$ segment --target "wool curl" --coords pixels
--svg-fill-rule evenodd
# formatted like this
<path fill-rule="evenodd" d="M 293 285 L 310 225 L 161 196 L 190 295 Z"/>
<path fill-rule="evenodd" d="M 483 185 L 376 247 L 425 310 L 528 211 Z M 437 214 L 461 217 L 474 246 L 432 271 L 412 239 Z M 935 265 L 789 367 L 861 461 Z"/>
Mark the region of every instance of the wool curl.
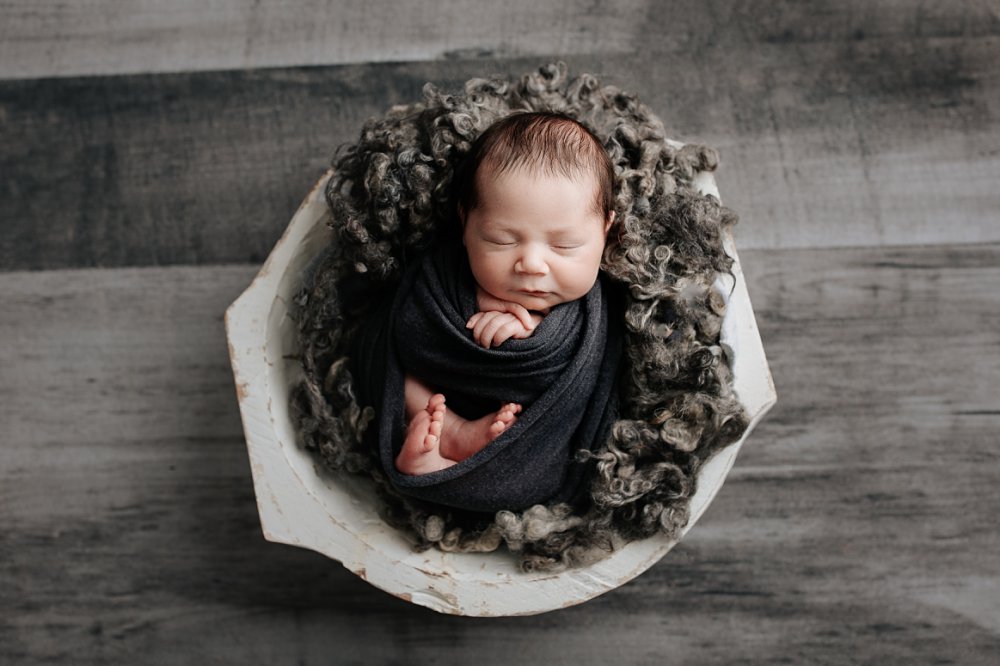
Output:
<path fill-rule="evenodd" d="M 749 422 L 733 391 L 730 359 L 718 340 L 726 303 L 713 285 L 719 273 L 731 273 L 732 261 L 723 248 L 723 237 L 738 218 L 715 198 L 698 193 L 691 184 L 696 171 L 715 171 L 719 157 L 713 149 L 697 145 L 674 146 L 667 142 L 663 124 L 637 97 L 585 74 L 571 80 L 565 64 L 556 62 L 515 80 L 475 78 L 466 82 L 463 93 L 449 94 L 427 83 L 420 103 L 396 107 L 365 124 L 357 143 L 339 151 L 326 192 L 333 238 L 296 301 L 304 377 L 292 394 L 292 412 L 305 448 L 315 453 L 326 468 L 370 476 L 374 480 L 384 521 L 412 535 L 420 549 L 435 547 L 448 552 L 491 552 L 503 546 L 518 556 L 523 571 L 557 571 L 599 561 L 630 541 L 660 534 L 675 538 L 688 521 L 699 469 L 715 453 L 739 439 Z M 499 118 L 519 110 L 561 112 L 588 126 L 603 143 L 615 166 L 615 219 L 601 267 L 626 292 L 624 366 L 620 380 L 620 413 L 606 441 L 591 452 L 580 452 L 577 459 L 589 466 L 589 496 L 585 506 L 539 505 L 520 512 L 502 510 L 492 517 L 426 503 L 398 493 L 387 480 L 373 452 L 364 447 L 363 436 L 375 417 L 372 407 L 358 405 L 346 359 L 351 341 L 375 301 L 394 287 L 406 265 L 436 244 L 458 235 L 451 186 L 455 169 L 477 136 Z"/>

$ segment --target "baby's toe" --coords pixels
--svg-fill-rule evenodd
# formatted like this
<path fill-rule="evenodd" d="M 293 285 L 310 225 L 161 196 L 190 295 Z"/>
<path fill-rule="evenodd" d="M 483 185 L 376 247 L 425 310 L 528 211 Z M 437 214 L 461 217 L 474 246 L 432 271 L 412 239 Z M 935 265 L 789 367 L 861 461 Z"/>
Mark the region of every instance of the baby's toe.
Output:
<path fill-rule="evenodd" d="M 508 403 L 501 408 L 497 415 L 498 420 L 508 424 L 514 420 L 516 416 L 516 414 L 520 412 L 521 406 L 515 403 Z"/>
<path fill-rule="evenodd" d="M 424 453 L 429 453 L 433 451 L 437 448 L 439 440 L 439 434 L 437 435 L 428 432 L 428 434 L 424 437 L 422 447 Z"/>
<path fill-rule="evenodd" d="M 440 409 L 443 409 L 446 401 L 445 396 L 442 394 L 439 393 L 432 395 L 428 402 L 427 411 L 432 413 Z"/>

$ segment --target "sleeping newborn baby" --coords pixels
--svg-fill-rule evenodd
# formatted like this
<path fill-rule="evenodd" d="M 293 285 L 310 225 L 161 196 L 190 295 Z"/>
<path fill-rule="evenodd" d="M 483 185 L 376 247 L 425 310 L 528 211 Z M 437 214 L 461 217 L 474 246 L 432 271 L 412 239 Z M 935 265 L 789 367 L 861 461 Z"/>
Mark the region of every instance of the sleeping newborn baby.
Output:
<path fill-rule="evenodd" d="M 463 225 L 463 241 L 475 281 L 477 311 L 466 324 L 476 342 L 486 349 L 498 347 L 511 338 L 526 339 L 553 307 L 583 297 L 595 286 L 606 237 L 613 220 L 612 167 L 603 147 L 583 126 L 555 114 L 511 115 L 487 129 L 472 152 L 468 183 L 459 183 L 459 216 Z M 470 421 L 446 409 L 446 395 L 434 392 L 430 377 L 419 379 L 408 374 L 405 381 L 405 405 L 410 427 L 395 464 L 402 473 L 414 475 L 440 470 L 474 455 L 514 423 L 523 406 L 515 402 L 506 403 L 495 412 Z"/>
<path fill-rule="evenodd" d="M 455 181 L 463 244 L 440 248 L 406 273 L 389 309 L 362 335 L 358 356 L 364 363 L 354 372 L 370 390 L 359 391 L 379 412 L 377 451 L 390 481 L 402 492 L 459 508 L 484 511 L 523 508 L 542 501 L 570 499 L 580 472 L 569 470 L 575 450 L 593 447 L 607 431 L 614 414 L 614 381 L 621 344 L 617 323 L 609 323 L 607 294 L 598 275 L 606 237 L 613 222 L 613 164 L 597 138 L 578 122 L 556 113 L 517 113 L 499 120 L 477 139 Z"/>

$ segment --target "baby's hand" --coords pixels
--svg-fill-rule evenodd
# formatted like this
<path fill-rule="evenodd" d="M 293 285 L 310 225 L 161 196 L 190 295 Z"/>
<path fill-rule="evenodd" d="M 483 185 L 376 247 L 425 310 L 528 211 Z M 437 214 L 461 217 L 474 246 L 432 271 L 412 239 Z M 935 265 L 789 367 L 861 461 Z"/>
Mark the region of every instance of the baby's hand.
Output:
<path fill-rule="evenodd" d="M 542 319 L 541 315 L 533 314 L 529 315 L 530 328 L 525 326 L 523 322 L 515 315 L 509 312 L 497 311 L 487 311 L 474 314 L 467 322 L 466 329 L 473 329 L 473 336 L 477 344 L 487 349 L 498 346 L 510 338 L 521 339 L 529 337 Z"/>
<path fill-rule="evenodd" d="M 541 321 L 544 315 L 530 311 L 519 304 L 498 299 L 477 286 L 477 305 L 480 311 L 475 314 L 467 321 L 466 329 L 473 329 L 473 336 L 476 342 L 487 349 L 498 346 L 510 338 L 521 339 L 529 337 Z"/>
<path fill-rule="evenodd" d="M 532 331 L 538 322 L 534 321 L 530 312 L 522 305 L 515 303 L 501 300 L 484 291 L 481 287 L 477 287 L 477 306 L 481 313 L 490 311 L 505 312 L 514 315 L 523 325 L 527 329 Z"/>

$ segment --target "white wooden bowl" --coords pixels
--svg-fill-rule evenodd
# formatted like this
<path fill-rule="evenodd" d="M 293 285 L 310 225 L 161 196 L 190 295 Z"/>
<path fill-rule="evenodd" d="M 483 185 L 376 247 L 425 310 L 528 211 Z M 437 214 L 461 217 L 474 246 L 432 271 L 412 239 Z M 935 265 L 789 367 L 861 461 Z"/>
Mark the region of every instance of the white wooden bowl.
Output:
<path fill-rule="evenodd" d="M 522 573 L 516 566 L 516 557 L 503 549 L 489 554 L 444 553 L 437 550 L 414 552 L 410 540 L 378 518 L 373 481 L 352 475 L 334 474 L 320 468 L 315 458 L 300 446 L 289 413 L 289 391 L 303 375 L 297 355 L 297 327 L 289 314 L 292 299 L 300 288 L 305 267 L 330 241 L 330 233 L 324 222 L 328 211 L 323 194 L 328 172 L 310 192 L 250 287 L 231 306 L 225 315 L 229 347 L 264 536 L 268 540 L 313 549 L 341 562 L 345 567 L 372 584 L 396 596 L 443 613 L 474 616 L 498 616 L 535 614 L 580 603 L 622 585 L 652 566 L 670 550 L 677 540 L 655 537 L 631 543 L 594 566 L 557 573 Z M 728 305 L 722 328 L 722 341 L 734 351 L 735 389 L 752 420 L 742 439 L 718 454 L 702 468 L 685 533 L 694 525 L 720 489 L 747 435 L 777 399 L 733 241 L 729 236 L 726 249 L 734 259 L 735 290 L 728 275 L 717 284 Z M 699 190 L 718 195 L 712 175 L 704 172 L 695 179 Z"/>

